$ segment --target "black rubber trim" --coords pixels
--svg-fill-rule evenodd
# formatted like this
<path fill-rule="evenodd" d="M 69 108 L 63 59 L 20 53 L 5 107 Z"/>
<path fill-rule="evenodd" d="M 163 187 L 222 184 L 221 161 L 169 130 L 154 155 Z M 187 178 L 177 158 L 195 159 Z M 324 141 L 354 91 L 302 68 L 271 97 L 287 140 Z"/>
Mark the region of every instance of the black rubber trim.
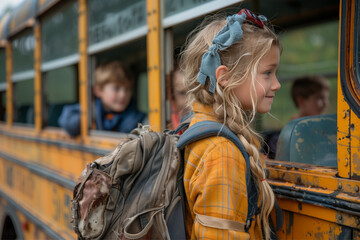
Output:
<path fill-rule="evenodd" d="M 327 194 L 307 191 L 291 188 L 293 187 L 277 186 L 272 186 L 273 190 L 276 195 L 280 196 L 297 201 L 302 202 L 308 203 L 340 211 L 353 215 L 360 216 L 360 204 L 355 203 L 340 199 L 337 198 L 337 191 L 331 194 Z"/>

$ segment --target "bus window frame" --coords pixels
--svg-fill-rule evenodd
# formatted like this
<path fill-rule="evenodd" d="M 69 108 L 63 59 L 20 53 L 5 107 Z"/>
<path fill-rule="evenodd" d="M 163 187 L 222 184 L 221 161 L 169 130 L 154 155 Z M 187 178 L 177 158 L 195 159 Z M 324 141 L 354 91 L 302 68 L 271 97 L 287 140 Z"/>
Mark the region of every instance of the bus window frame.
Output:
<path fill-rule="evenodd" d="M 50 70 L 45 72 L 41 72 L 42 77 L 41 78 L 42 82 L 41 83 L 42 87 L 41 85 L 42 93 L 41 91 L 42 101 L 42 121 L 43 131 L 53 132 L 57 132 L 57 134 L 62 134 L 60 135 L 65 136 L 67 135 L 65 131 L 61 127 L 49 126 L 48 125 L 48 106 L 46 89 L 47 75 L 49 71 L 57 70 L 58 69 L 68 67 L 73 67 L 76 72 L 76 78 L 75 82 L 78 86 L 76 86 L 77 90 L 78 100 L 80 100 L 79 98 L 79 66 L 78 62 L 74 64 L 68 64 L 62 67 L 56 68 L 54 68 Z M 80 101 L 77 102 L 80 104 Z M 71 138 L 70 135 L 69 138 Z"/>
<path fill-rule="evenodd" d="M 40 25 L 39 34 L 41 37 L 39 48 L 40 48 L 40 53 L 41 62 L 40 60 L 41 90 L 41 124 L 40 133 L 41 137 L 48 138 L 59 138 L 77 142 L 80 141 L 78 137 L 74 138 L 69 135 L 60 127 L 48 126 L 48 112 L 46 96 L 45 96 L 47 76 L 46 76 L 48 72 L 58 69 L 68 67 L 75 65 L 76 73 L 76 84 L 79 84 L 79 63 L 80 59 L 79 48 L 79 44 L 76 52 L 72 54 L 58 58 L 46 61 L 43 61 L 42 50 L 42 44 L 44 44 L 42 40 L 42 33 L 41 28 L 44 23 L 49 17 L 62 11 L 72 4 L 78 4 L 80 0 L 73 0 L 68 2 L 56 1 L 50 6 L 45 8 L 40 12 L 38 14 L 38 22 Z M 78 102 L 80 105 L 79 92 L 79 86 L 77 86 Z M 78 7 L 78 11 L 76 17 L 78 23 L 79 17 L 79 5 Z M 55 8 L 52 6 L 58 6 Z M 77 34 L 77 40 L 79 37 Z M 78 27 L 79 29 L 79 22 Z"/>
<path fill-rule="evenodd" d="M 356 23 L 356 19 L 358 22 L 360 17 L 357 13 L 355 8 L 360 6 L 356 1 L 350 2 L 352 1 L 343 0 L 341 7 L 341 24 L 340 49 L 341 47 L 340 56 L 340 80 L 342 92 L 347 103 L 360 119 L 360 107 L 359 109 L 360 101 L 360 86 L 357 81 L 356 74 L 356 55 L 358 55 L 354 52 L 358 49 L 354 46 L 358 39 L 360 33 L 357 31 L 360 31 Z M 345 49 L 353 49 L 353 51 L 345 51 Z"/>
<path fill-rule="evenodd" d="M 43 34 L 41 29 L 41 32 L 41 58 L 41 64 L 40 66 L 41 72 L 46 72 L 78 63 L 80 58 L 79 49 L 79 44 L 78 42 L 77 51 L 69 55 L 63 56 L 59 58 L 55 58 L 50 60 L 44 61 L 43 58 L 43 53 L 42 51 L 44 42 L 43 39 Z M 62 12 L 72 5 L 74 4 L 78 4 L 79 0 L 71 0 L 69 1 L 62 1 L 61 0 L 59 4 L 56 4 L 57 8 L 44 12 L 40 17 L 39 15 L 39 20 L 41 27 L 42 28 L 43 28 L 44 22 L 48 21 L 55 15 L 60 12 Z M 77 6 L 78 10 L 76 18 L 77 19 L 78 27 L 78 32 L 79 30 L 79 21 L 78 23 L 79 15 L 79 6 Z M 79 37 L 77 34 L 77 39 L 79 42 Z"/>
<path fill-rule="evenodd" d="M 32 70 L 31 68 L 27 70 L 14 73 L 14 65 L 16 65 L 16 63 L 14 63 L 14 53 L 13 47 L 14 49 L 13 42 L 16 40 L 23 37 L 29 33 L 33 35 L 34 38 L 34 30 L 31 25 L 31 27 L 21 28 L 21 31 L 16 31 L 16 34 L 13 34 L 10 39 L 12 51 L 11 57 L 12 65 L 11 79 L 12 89 L 12 108 L 13 106 L 12 115 L 12 123 L 13 127 L 29 128 L 34 129 L 35 129 L 35 113 L 34 111 L 34 116 L 33 123 L 26 123 L 16 122 L 14 118 L 15 112 L 16 103 L 15 98 L 16 98 L 15 93 L 15 85 L 20 82 L 29 81 L 32 79 L 34 83 L 34 89 L 33 108 L 35 108 L 35 69 L 34 67 L 35 63 L 33 62 Z M 34 42 L 34 50 L 33 57 L 35 53 L 35 47 L 36 43 Z M 28 30 L 31 29 L 30 31 Z M 34 62 L 34 57 L 33 60 Z"/>
<path fill-rule="evenodd" d="M 33 75 L 32 76 L 25 74 L 20 78 L 18 77 L 14 79 L 14 75 L 12 75 L 12 82 L 13 88 L 12 86 L 13 92 L 13 105 L 12 103 L 13 109 L 13 126 L 16 127 L 26 127 L 34 129 L 35 127 L 35 112 L 34 115 L 34 123 L 26 123 L 16 122 L 14 118 L 15 112 L 16 103 L 15 98 L 16 98 L 15 94 L 15 90 L 16 86 L 14 86 L 18 83 L 26 81 L 30 81 L 32 79 L 35 85 L 35 71 L 33 71 Z M 35 86 L 34 89 L 34 96 L 33 107 L 35 107 Z"/>
<path fill-rule="evenodd" d="M 90 54 L 88 51 L 88 82 L 87 97 L 88 103 L 87 101 L 88 111 L 88 136 L 87 134 L 88 141 L 95 141 L 100 138 L 105 137 L 109 139 L 109 142 L 118 141 L 119 138 L 128 137 L 130 133 L 128 133 L 113 131 L 100 130 L 93 128 L 94 122 L 93 123 L 94 117 L 94 102 L 93 85 L 95 81 L 95 71 L 97 63 L 96 58 L 96 54 L 109 50 L 109 48 L 104 48 L 94 54 Z M 139 38 L 134 38 L 129 41 L 121 43 L 111 47 L 113 49 L 122 47 L 131 42 L 141 39 L 142 37 L 146 38 L 146 35 Z M 137 81 L 137 79 L 134 80 Z M 112 59 L 115 60 L 117 59 Z"/>

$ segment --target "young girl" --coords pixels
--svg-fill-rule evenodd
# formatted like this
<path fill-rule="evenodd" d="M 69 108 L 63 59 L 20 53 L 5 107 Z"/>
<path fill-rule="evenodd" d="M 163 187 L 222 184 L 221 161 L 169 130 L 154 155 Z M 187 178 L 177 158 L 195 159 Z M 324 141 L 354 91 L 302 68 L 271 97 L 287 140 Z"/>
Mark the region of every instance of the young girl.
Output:
<path fill-rule="evenodd" d="M 223 137 L 217 136 L 207 138 L 188 145 L 185 149 L 185 162 L 184 183 L 187 200 L 187 228 L 188 238 L 195 239 L 269 239 L 271 232 L 268 219 L 274 204 L 274 194 L 266 179 L 264 162 L 259 158 L 259 146 L 258 135 L 252 128 L 251 124 L 256 112 L 263 113 L 270 111 L 275 93 L 281 87 L 275 75 L 279 62 L 281 47 L 279 40 L 273 31 L 268 27 L 264 16 L 257 16 L 248 10 L 244 9 L 238 13 L 224 19 L 214 20 L 191 38 L 181 57 L 181 67 L 185 75 L 185 84 L 188 90 L 187 103 L 191 106 L 194 113 L 190 126 L 198 122 L 208 120 L 220 122 L 225 125 L 239 137 L 249 155 L 250 161 L 251 174 L 259 193 L 259 198 L 254 200 L 260 210 L 251 224 L 246 223 L 248 204 L 248 195 L 245 176 L 246 170 L 245 160 L 239 149 L 229 140 Z"/>

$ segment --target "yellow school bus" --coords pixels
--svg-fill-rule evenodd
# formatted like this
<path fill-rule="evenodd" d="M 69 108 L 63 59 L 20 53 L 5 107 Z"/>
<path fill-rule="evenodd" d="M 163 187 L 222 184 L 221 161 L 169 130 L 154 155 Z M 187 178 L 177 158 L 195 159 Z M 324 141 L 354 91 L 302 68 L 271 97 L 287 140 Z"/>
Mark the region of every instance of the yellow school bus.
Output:
<path fill-rule="evenodd" d="M 283 53 L 278 76 L 283 86 L 274 102 L 272 115 L 259 116 L 256 120 L 256 128 L 261 132 L 281 131 L 275 160 L 266 160 L 269 181 L 273 188 L 284 216 L 284 225 L 277 233 L 280 239 L 360 239 L 360 156 L 360 2 L 355 0 L 328 1 L 314 0 L 289 1 L 285 0 L 166 0 L 162 1 L 144 0 L 24 0 L 18 7 L 0 19 L 0 239 L 75 239 L 76 235 L 71 226 L 70 206 L 73 188 L 78 177 L 86 164 L 112 150 L 124 134 L 97 130 L 92 127 L 94 116 L 94 97 L 92 93 L 95 67 L 102 62 L 115 59 L 127 63 L 136 75 L 136 97 L 137 108 L 148 115 L 149 123 L 154 130 L 161 131 L 168 126 L 171 113 L 169 83 L 170 72 L 188 34 L 210 13 L 234 14 L 244 7 L 265 15 L 274 24 L 283 44 Z M 294 77 L 311 73 L 326 76 L 331 81 L 331 104 L 327 116 L 306 119 L 306 129 L 303 120 L 287 123 L 295 109 L 287 93 Z M 64 105 L 81 103 L 81 135 L 72 138 L 58 126 L 58 119 Z"/>

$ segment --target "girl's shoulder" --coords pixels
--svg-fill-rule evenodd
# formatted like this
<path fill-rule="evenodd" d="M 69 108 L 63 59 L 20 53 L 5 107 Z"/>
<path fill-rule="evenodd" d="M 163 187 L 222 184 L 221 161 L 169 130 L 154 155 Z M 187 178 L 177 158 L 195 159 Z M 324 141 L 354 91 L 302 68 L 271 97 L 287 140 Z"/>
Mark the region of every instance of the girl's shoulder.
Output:
<path fill-rule="evenodd" d="M 206 157 L 215 158 L 213 157 L 219 158 L 224 156 L 232 157 L 230 158 L 235 158 L 239 157 L 243 158 L 243 156 L 241 152 L 232 141 L 222 136 L 212 136 L 197 141 L 190 144 L 186 147 L 185 151 L 192 154 L 192 155 L 197 156 L 200 158 L 208 158 Z"/>

